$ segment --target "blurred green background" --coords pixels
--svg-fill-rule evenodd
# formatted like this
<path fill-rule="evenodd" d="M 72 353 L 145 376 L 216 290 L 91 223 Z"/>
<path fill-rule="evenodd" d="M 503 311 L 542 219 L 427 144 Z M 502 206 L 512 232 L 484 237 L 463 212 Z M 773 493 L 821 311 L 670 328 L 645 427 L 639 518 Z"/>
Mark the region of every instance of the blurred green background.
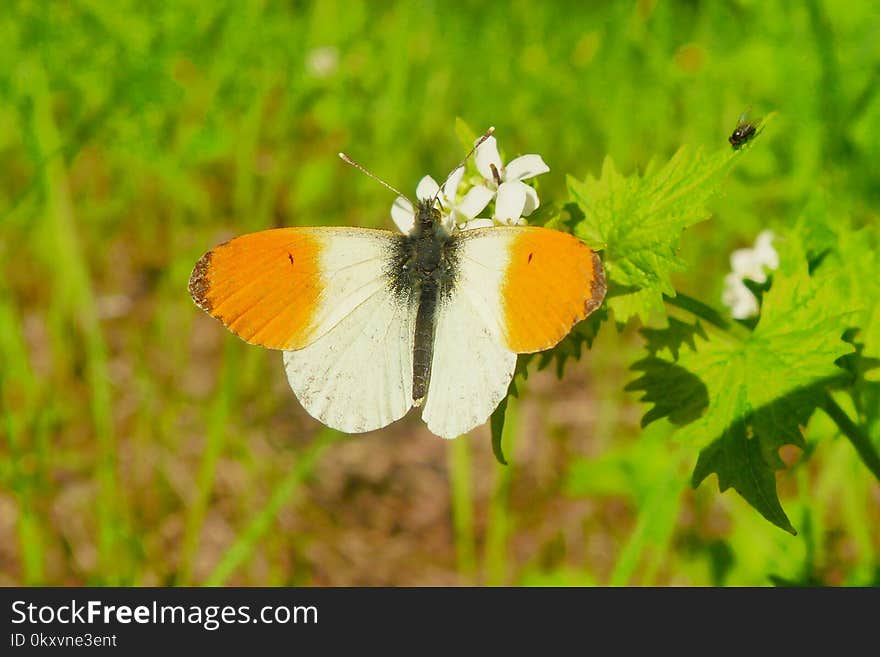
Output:
<path fill-rule="evenodd" d="M 540 152 L 552 170 L 540 179 L 542 200 L 565 203 L 565 174 L 596 174 L 606 153 L 627 173 L 686 144 L 722 149 L 741 112 L 778 113 L 712 205 L 714 218 L 683 236 L 682 256 L 693 266 L 677 279 L 678 288 L 717 306 L 730 250 L 750 244 L 760 229 L 789 226 L 816 194 L 858 222 L 875 221 L 880 187 L 880 7 L 873 3 L 757 0 L 706 2 L 154 2 L 5 2 L 0 21 L 0 431 L 0 584 L 113 584 L 374 585 L 510 584 L 759 585 L 774 583 L 880 584 L 880 488 L 828 420 L 817 414 L 807 431 L 808 450 L 783 453 L 790 468 L 778 475 L 782 500 L 800 534 L 795 538 L 770 525 L 731 491 L 720 496 L 714 476 L 695 492 L 688 485 L 697 452 L 670 440 L 671 426 L 660 421 L 641 431 L 639 403 L 623 390 L 642 341 L 633 325 L 618 334 L 607 324 L 590 352 L 558 381 L 552 371 L 533 372 L 511 409 L 504 439 L 510 467 L 494 462 L 487 427 L 450 443 L 430 435 L 415 414 L 365 437 L 340 437 L 305 415 L 287 386 L 279 354 L 246 345 L 195 308 L 186 291 L 191 267 L 204 251 L 236 234 L 281 225 L 339 224 L 391 228 L 389 192 L 337 160 L 342 149 L 405 191 L 428 172 L 440 179 L 463 155 L 453 127 L 458 116 L 478 131 L 492 124 L 506 155 Z"/>

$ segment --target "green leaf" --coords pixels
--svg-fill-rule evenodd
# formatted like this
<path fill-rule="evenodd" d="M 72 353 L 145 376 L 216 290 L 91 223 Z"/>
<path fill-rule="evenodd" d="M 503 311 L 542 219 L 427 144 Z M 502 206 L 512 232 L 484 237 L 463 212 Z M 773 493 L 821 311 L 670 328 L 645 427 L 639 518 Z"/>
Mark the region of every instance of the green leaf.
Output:
<path fill-rule="evenodd" d="M 528 378 L 527 366 L 529 356 L 520 353 L 517 358 L 514 375 L 509 386 L 507 394 L 490 417 L 490 428 L 493 453 L 499 464 L 504 465 L 508 464 L 503 452 L 502 441 L 506 418 L 509 397 L 519 398 L 517 379 L 524 381 Z"/>
<path fill-rule="evenodd" d="M 847 221 L 830 223 L 827 219 L 820 222 L 802 220 L 798 227 L 815 250 L 815 276 L 832 277 L 837 281 L 834 303 L 853 309 L 855 314 L 851 325 L 859 330 L 852 340 L 859 348 L 865 379 L 869 381 L 880 381 L 880 319 L 880 231 L 876 225 L 869 225 L 854 231 Z"/>
<path fill-rule="evenodd" d="M 692 483 L 695 488 L 710 474 L 714 472 L 718 475 L 719 490 L 723 492 L 732 487 L 770 522 L 795 536 L 797 533 L 784 511 L 778 499 L 774 469 L 763 459 L 761 452 L 761 440 L 747 436 L 747 428 L 745 422 L 738 422 L 724 431 L 722 436 L 702 451 L 692 477 Z"/>
<path fill-rule="evenodd" d="M 472 148 L 478 136 L 470 126 L 460 117 L 456 117 L 455 122 L 455 133 L 466 154 Z"/>
<path fill-rule="evenodd" d="M 508 465 L 503 453 L 502 443 L 503 431 L 508 402 L 509 392 L 492 413 L 490 420 L 491 438 L 493 453 L 497 461 L 502 465 Z"/>
<path fill-rule="evenodd" d="M 712 327 L 671 320 L 668 328 L 660 330 L 644 329 L 649 356 L 632 366 L 642 374 L 626 387 L 643 393 L 641 400 L 654 404 L 643 417 L 643 425 L 663 417 L 683 426 L 675 436 L 702 449 L 693 477 L 696 486 L 712 473 L 717 473 L 721 491 L 733 487 L 768 520 L 787 531 L 794 532 L 777 498 L 774 472 L 784 466 L 777 452 L 785 443 L 803 447 L 801 430 L 817 407 L 823 403 L 826 388 L 847 377 L 835 361 L 854 349 L 842 338 L 854 314 L 834 296 L 840 281 L 830 276 L 810 276 L 806 254 L 796 237 L 781 243 L 782 262 L 769 291 L 765 294 L 761 316 L 754 331 L 742 339 Z"/>
<path fill-rule="evenodd" d="M 644 173 L 626 177 L 618 172 L 610 158 L 605 159 L 599 179 L 588 176 L 583 182 L 569 176 L 568 186 L 571 197 L 585 216 L 575 227 L 575 234 L 596 250 L 604 251 L 603 260 L 609 281 L 619 292 L 614 295 L 609 294 L 608 302 L 618 323 L 624 323 L 634 316 L 639 316 L 645 324 L 661 324 L 665 316 L 662 295 L 676 295 L 669 274 L 684 269 L 684 263 L 675 255 L 683 229 L 709 218 L 706 203 L 720 188 L 726 174 L 743 151 L 733 152 L 727 149 L 710 154 L 682 147 L 664 166 L 649 164 Z"/>
<path fill-rule="evenodd" d="M 554 363 L 557 377 L 561 379 L 564 373 L 564 368 L 570 359 L 580 360 L 584 347 L 590 349 L 602 325 L 608 317 L 608 310 L 603 306 L 595 311 L 585 319 L 575 325 L 569 333 L 553 348 L 546 351 L 520 356 L 523 366 L 530 364 L 534 358 L 538 360 L 538 370 L 542 370 Z"/>

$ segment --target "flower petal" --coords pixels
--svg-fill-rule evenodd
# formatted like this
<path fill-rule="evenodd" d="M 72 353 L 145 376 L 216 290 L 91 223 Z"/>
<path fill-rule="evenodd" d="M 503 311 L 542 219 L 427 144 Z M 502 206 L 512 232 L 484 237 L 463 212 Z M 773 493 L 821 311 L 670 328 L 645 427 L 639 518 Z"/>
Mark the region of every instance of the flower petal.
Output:
<path fill-rule="evenodd" d="M 524 180 L 548 172 L 550 170 L 539 154 L 527 154 L 516 158 L 507 164 L 504 174 L 505 181 Z"/>
<path fill-rule="evenodd" d="M 486 218 L 476 218 L 459 225 L 459 230 L 469 230 L 479 228 L 484 228 L 493 227 L 496 225 L 495 222 L 490 219 Z"/>
<path fill-rule="evenodd" d="M 735 250 L 730 257 L 731 268 L 733 273 L 737 275 L 740 279 L 747 278 L 759 283 L 766 282 L 766 275 L 764 271 L 763 264 L 759 259 L 754 249 L 745 248 Z"/>
<path fill-rule="evenodd" d="M 443 191 L 441 195 L 450 202 L 449 203 L 454 205 L 458 190 L 460 184 L 465 172 L 465 168 L 462 165 L 450 174 L 443 187 Z"/>
<path fill-rule="evenodd" d="M 495 195 L 495 192 L 482 185 L 477 185 L 469 190 L 457 205 L 456 210 L 468 219 L 472 219 L 485 208 Z"/>
<path fill-rule="evenodd" d="M 496 198 L 494 218 L 503 222 L 507 222 L 513 219 L 517 219 L 521 217 L 526 203 L 527 193 L 523 188 L 527 187 L 524 183 L 518 182 L 512 183 L 503 183 L 499 186 Z"/>
<path fill-rule="evenodd" d="M 500 174 L 503 168 L 503 166 L 497 146 L 497 142 L 495 137 L 491 136 L 482 143 L 477 149 L 474 156 L 475 163 L 479 172 L 485 179 L 494 183 L 494 178 L 490 164 L 494 164 Z"/>
<path fill-rule="evenodd" d="M 391 211 L 391 217 L 395 224 L 402 233 L 409 234 L 415 226 L 415 214 L 414 209 L 409 201 L 403 197 L 397 197 L 392 206 Z"/>
<path fill-rule="evenodd" d="M 528 216 L 538 208 L 540 204 L 539 198 L 535 189 L 532 187 L 523 183 L 518 183 L 523 185 L 524 190 L 526 194 L 526 201 L 522 212 L 522 216 Z"/>
<path fill-rule="evenodd" d="M 757 315 L 759 310 L 757 300 L 750 290 L 745 286 L 740 278 L 734 273 L 729 273 L 725 278 L 725 287 L 722 296 L 722 301 L 726 306 L 730 308 L 731 316 L 736 319 L 745 319 Z"/>
<path fill-rule="evenodd" d="M 769 230 L 763 230 L 757 237 L 755 242 L 754 251 L 756 261 L 773 270 L 779 268 L 779 257 L 777 252 L 773 245 L 775 237 L 774 233 Z"/>
<path fill-rule="evenodd" d="M 439 189 L 439 184 L 429 175 L 427 175 L 422 178 L 418 184 L 416 191 L 417 200 L 430 199 L 436 195 Z"/>

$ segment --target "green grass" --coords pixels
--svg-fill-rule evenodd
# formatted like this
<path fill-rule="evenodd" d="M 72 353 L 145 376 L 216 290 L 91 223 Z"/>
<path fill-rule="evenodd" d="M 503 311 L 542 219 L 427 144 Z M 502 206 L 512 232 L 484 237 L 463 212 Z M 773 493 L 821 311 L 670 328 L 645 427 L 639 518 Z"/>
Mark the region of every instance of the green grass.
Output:
<path fill-rule="evenodd" d="M 819 197 L 860 224 L 878 221 L 880 9 L 858 2 L 583 3 L 467 2 L 452 11 L 443 3 L 320 2 L 112 3 L 79 0 L 67 3 L 12 3 L 0 17 L 0 310 L 0 506 L 13 512 L 0 514 L 0 584 L 649 584 L 769 584 L 772 576 L 799 582 L 862 585 L 880 582 L 880 504 L 877 483 L 828 418 L 814 418 L 807 430 L 808 448 L 778 480 L 798 538 L 770 526 L 732 493 L 718 494 L 714 478 L 694 492 L 686 488 L 693 452 L 670 441 L 668 424 L 642 432 L 635 396 L 623 391 L 640 344 L 634 325 L 617 334 L 606 325 L 592 350 L 558 382 L 550 373 L 531 374 L 522 399 L 511 401 L 504 445 L 511 466 L 495 465 L 486 429 L 447 445 L 427 433 L 415 416 L 373 436 L 340 439 L 303 413 L 287 386 L 278 355 L 246 346 L 194 308 L 186 292 L 189 270 L 204 251 L 236 234 L 282 225 L 353 225 L 390 228 L 388 191 L 338 161 L 340 149 L 406 192 L 427 172 L 439 179 L 463 155 L 454 131 L 456 116 L 478 131 L 493 124 L 505 155 L 540 152 L 552 170 L 539 180 L 542 201 L 565 202 L 565 175 L 597 174 L 606 154 L 627 173 L 686 144 L 718 149 L 748 106 L 755 116 L 779 113 L 711 206 L 713 219 L 686 232 L 680 256 L 694 265 L 674 281 L 678 289 L 717 307 L 729 252 L 751 242 L 760 229 L 789 226 Z M 861 426 L 880 446 L 880 426 Z M 864 409 L 846 409 L 849 417 L 870 417 Z M 864 402 L 877 408 L 880 391 Z"/>

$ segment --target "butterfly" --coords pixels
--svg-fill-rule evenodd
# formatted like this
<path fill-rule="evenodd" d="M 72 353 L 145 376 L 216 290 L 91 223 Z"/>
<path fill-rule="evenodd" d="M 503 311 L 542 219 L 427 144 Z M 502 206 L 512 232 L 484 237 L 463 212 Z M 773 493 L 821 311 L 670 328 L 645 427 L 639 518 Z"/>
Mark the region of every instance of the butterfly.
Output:
<path fill-rule="evenodd" d="M 245 234 L 212 248 L 197 261 L 189 282 L 189 292 L 196 304 L 247 343 L 283 351 L 283 361 L 290 387 L 306 411 L 325 425 L 346 433 L 360 433 L 382 428 L 404 416 L 413 407 L 419 407 L 430 432 L 451 439 L 484 423 L 507 394 L 518 355 L 550 349 L 602 303 L 607 288 L 600 257 L 571 234 L 536 226 L 502 226 L 451 231 L 443 221 L 434 196 L 416 201 L 414 228 L 407 234 L 352 227 L 290 227 Z"/>

